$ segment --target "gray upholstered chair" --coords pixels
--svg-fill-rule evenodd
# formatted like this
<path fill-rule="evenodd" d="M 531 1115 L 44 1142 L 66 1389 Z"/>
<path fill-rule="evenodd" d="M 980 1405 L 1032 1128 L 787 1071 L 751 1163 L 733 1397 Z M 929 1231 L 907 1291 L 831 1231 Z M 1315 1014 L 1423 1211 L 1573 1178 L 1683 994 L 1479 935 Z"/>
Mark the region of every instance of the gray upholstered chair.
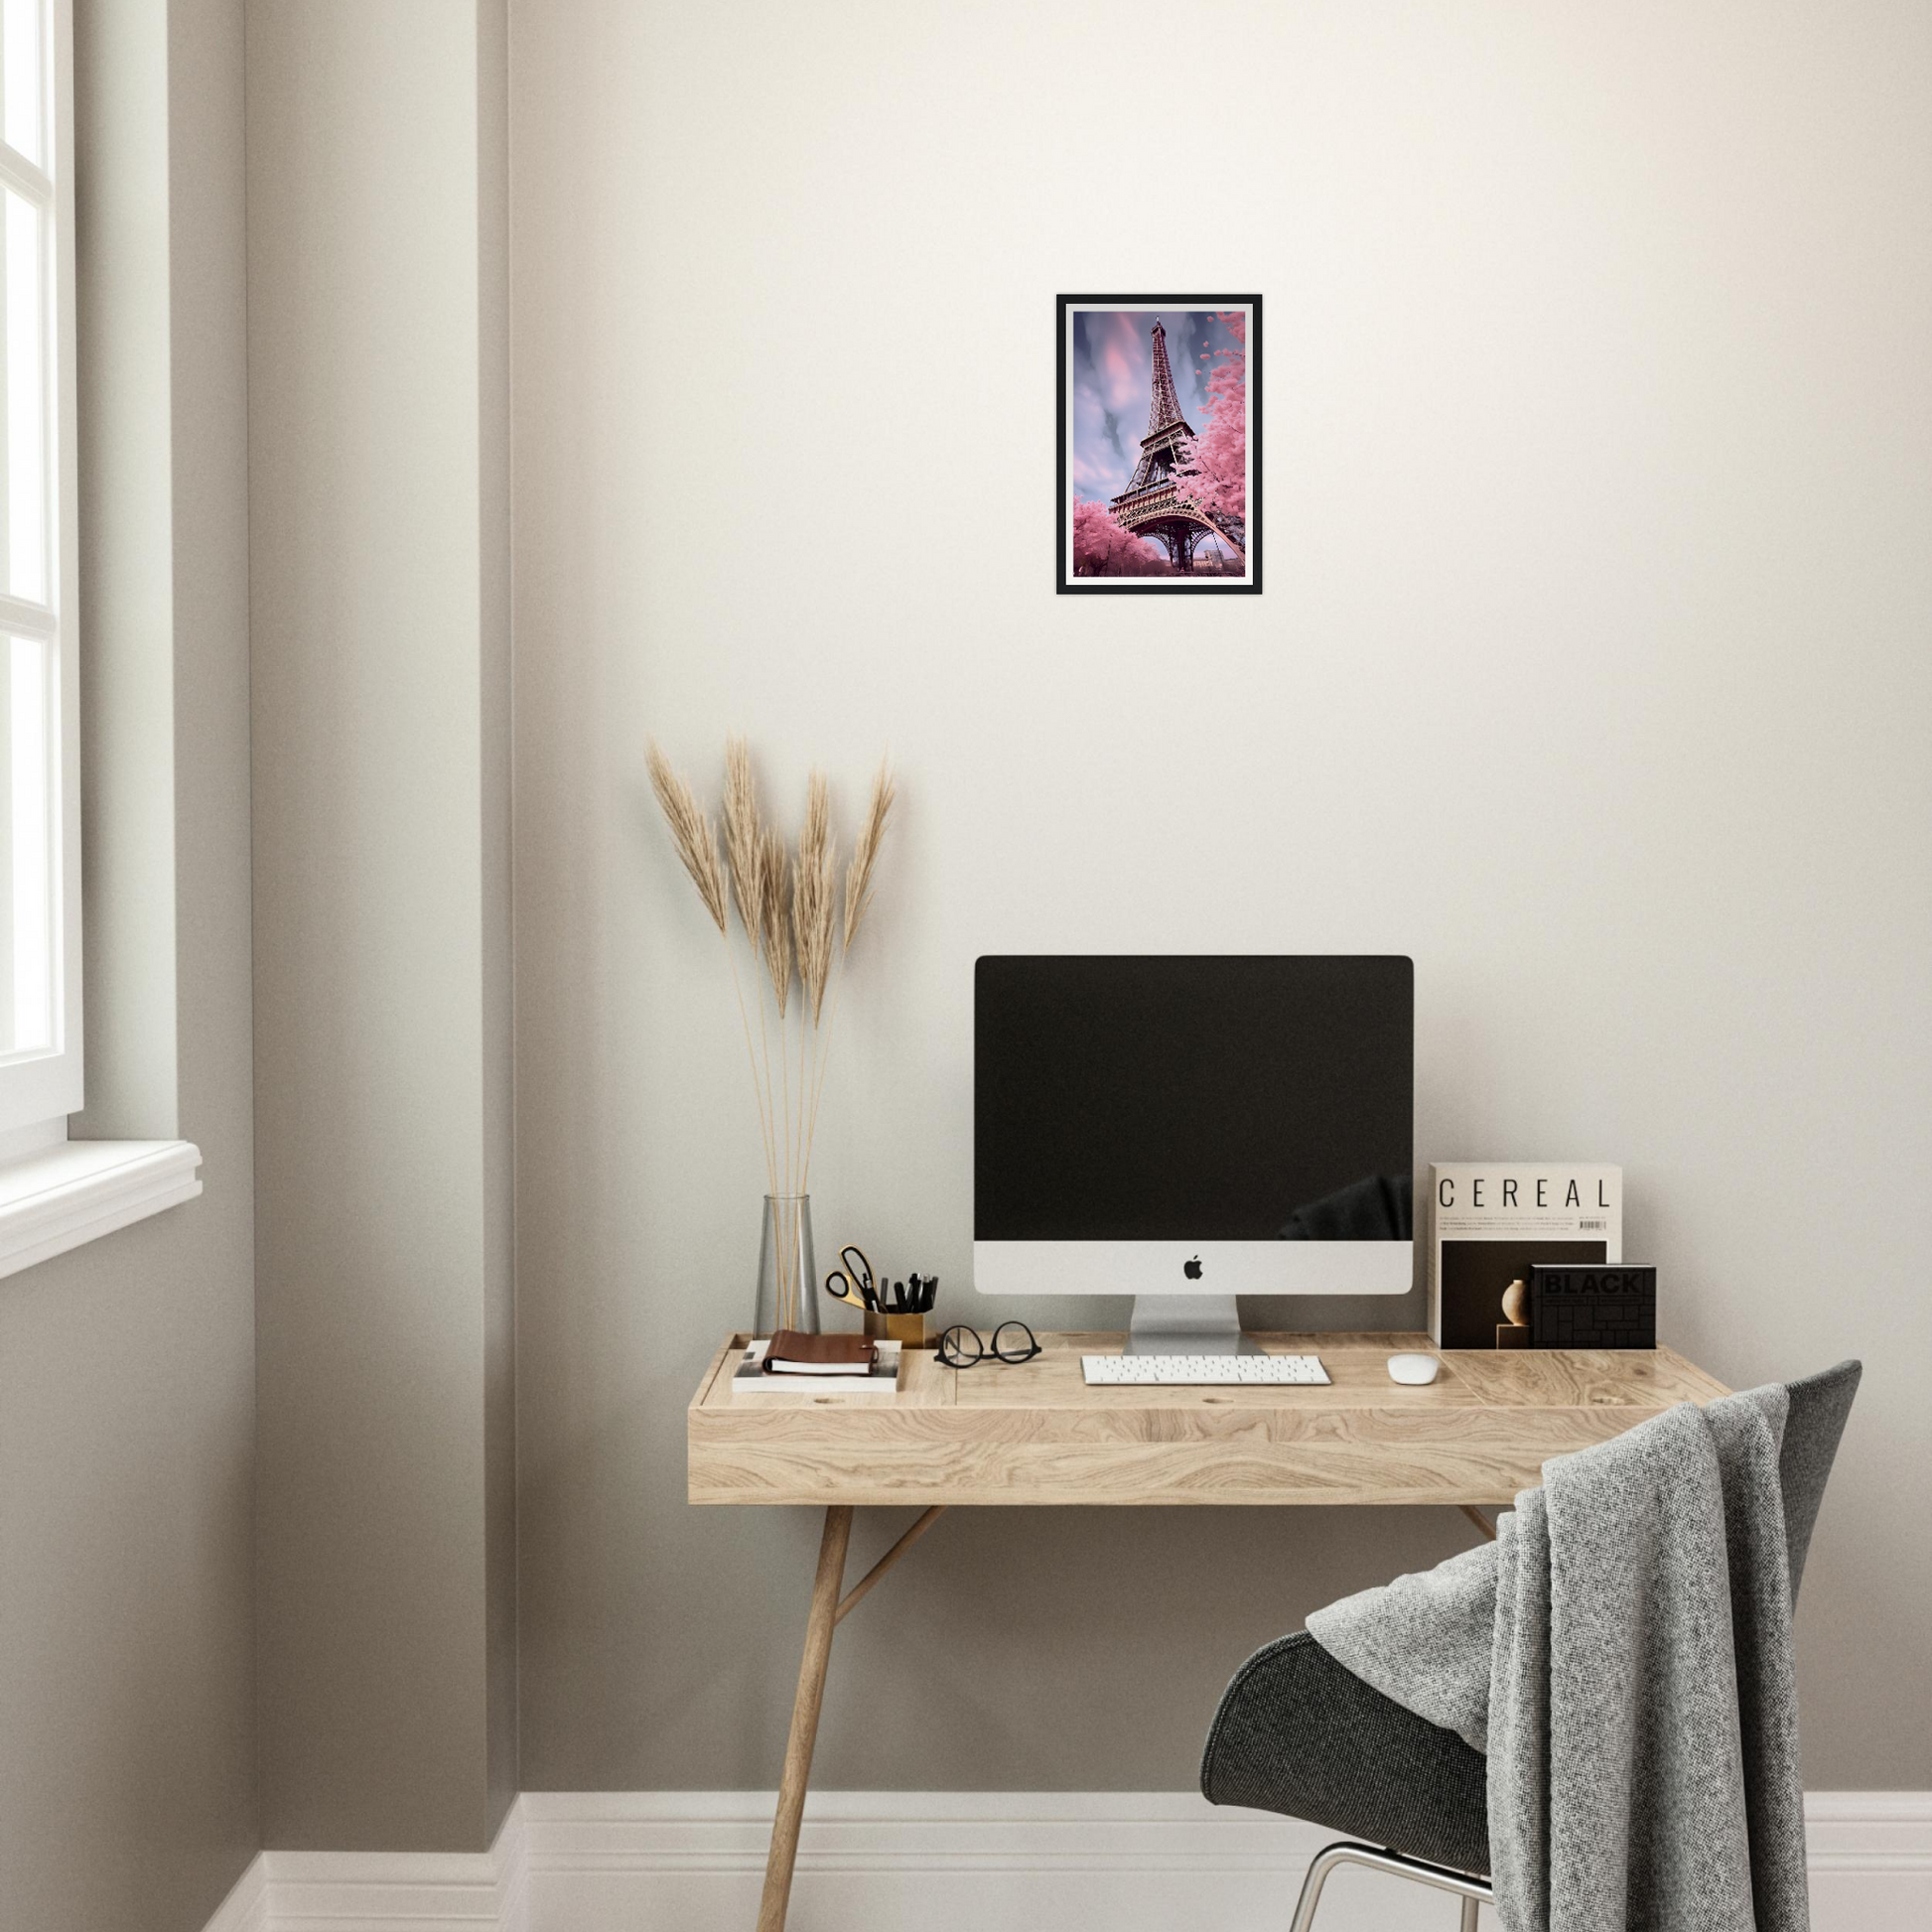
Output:
<path fill-rule="evenodd" d="M 1215 1715 L 1204 1750 L 1200 1784 L 1209 1801 L 1275 1811 L 1352 1835 L 1317 1855 L 1306 1878 L 1291 1932 L 1309 1932 L 1328 1873 L 1341 1863 L 1356 1863 L 1402 1875 L 1460 1897 L 1462 1932 L 1474 1932 L 1480 1902 L 1491 1898 L 1485 1758 L 1456 1735 L 1407 1711 L 1336 1662 L 1303 1630 L 1262 1648 L 1236 1674 Z M 1863 1369 L 1850 1361 L 1788 1386 L 1790 1407 L 1779 1458 L 1794 1602 L 1824 1489 Z"/>

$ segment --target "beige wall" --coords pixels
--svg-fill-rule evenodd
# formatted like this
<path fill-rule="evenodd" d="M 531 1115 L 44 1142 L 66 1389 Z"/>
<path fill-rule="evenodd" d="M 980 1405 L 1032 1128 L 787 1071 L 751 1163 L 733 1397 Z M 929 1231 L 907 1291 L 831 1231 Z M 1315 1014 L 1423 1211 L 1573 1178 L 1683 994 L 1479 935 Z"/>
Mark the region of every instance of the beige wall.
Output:
<path fill-rule="evenodd" d="M 253 0 L 247 16 L 249 377 L 258 1201 L 260 1699 L 263 1837 L 273 1847 L 466 1849 L 487 1844 L 514 1791 L 513 1429 L 510 1340 L 506 415 L 501 317 L 506 252 L 501 2 Z"/>
<path fill-rule="evenodd" d="M 1932 1680 L 1925 1655 L 1931 1337 L 1917 1204 L 1932 1177 L 1924 964 L 1932 945 L 1928 499 L 1932 24 L 1921 6 L 1807 0 L 1795 6 L 1230 5 L 1197 22 L 1144 3 L 637 7 L 615 0 L 521 0 L 513 19 L 519 1388 L 523 1784 L 529 1787 L 767 1786 L 777 1764 L 816 1528 L 801 1513 L 696 1512 L 683 1505 L 682 1407 L 708 1350 L 749 1312 L 760 1183 L 753 1116 L 715 944 L 651 815 L 641 764 L 646 731 L 708 773 L 728 728 L 749 730 L 788 800 L 815 757 L 855 787 L 888 743 L 906 789 L 864 972 L 846 1008 L 814 1182 L 819 1236 L 940 1274 L 948 1314 L 969 1315 L 970 964 L 1001 949 L 1396 949 L 1418 961 L 1421 1159 L 1549 1154 L 1625 1164 L 1632 1253 L 1663 1264 L 1666 1337 L 1737 1384 L 1864 1355 L 1866 1387 L 1815 1550 L 1802 1628 L 1808 1776 L 1816 1786 L 1932 1785 Z M 946 1523 L 842 1637 L 818 1763 L 827 1785 L 1184 1787 L 1217 1690 L 1246 1651 L 1332 1595 L 1448 1554 L 1466 1534 L 1448 1513 L 1170 1514 L 976 1515 Z M 1052 295 L 1110 288 L 1263 290 L 1267 301 L 1267 593 L 1225 602 L 1051 597 Z"/>
<path fill-rule="evenodd" d="M 253 1361 L 241 12 L 233 0 L 78 0 L 77 13 L 81 554 L 88 1131 L 190 1137 L 203 1149 L 206 1192 L 196 1200 L 0 1282 L 0 1925 L 44 1932 L 198 1932 L 258 1845 L 253 1733 Z"/>

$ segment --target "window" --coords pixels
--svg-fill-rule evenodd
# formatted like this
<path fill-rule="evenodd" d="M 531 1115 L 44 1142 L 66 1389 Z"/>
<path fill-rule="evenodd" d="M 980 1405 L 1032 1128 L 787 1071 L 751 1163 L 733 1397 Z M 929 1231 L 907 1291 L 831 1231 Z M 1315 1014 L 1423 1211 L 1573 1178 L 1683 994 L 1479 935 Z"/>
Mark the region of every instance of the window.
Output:
<path fill-rule="evenodd" d="M 75 491 L 74 296 L 70 0 L 0 0 L 0 1277 L 8 1276 L 200 1195 L 200 1150 L 181 1140 L 68 1140 L 68 1117 L 82 1106 Z"/>
<path fill-rule="evenodd" d="M 65 0 L 0 0 L 0 1135 L 62 1139 L 67 1115 L 81 1106 L 77 709 L 74 654 L 72 214 L 68 18 Z"/>

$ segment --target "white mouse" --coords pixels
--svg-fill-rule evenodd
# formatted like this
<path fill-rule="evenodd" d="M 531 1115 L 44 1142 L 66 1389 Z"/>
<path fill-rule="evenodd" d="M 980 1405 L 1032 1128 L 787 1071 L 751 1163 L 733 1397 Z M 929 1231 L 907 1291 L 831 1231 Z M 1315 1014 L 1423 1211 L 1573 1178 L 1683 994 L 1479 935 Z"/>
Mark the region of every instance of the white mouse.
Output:
<path fill-rule="evenodd" d="M 1395 1382 L 1408 1385 L 1425 1385 L 1436 1381 L 1441 1365 L 1439 1357 L 1427 1353 L 1406 1352 L 1391 1355 L 1387 1362 L 1388 1373 Z"/>

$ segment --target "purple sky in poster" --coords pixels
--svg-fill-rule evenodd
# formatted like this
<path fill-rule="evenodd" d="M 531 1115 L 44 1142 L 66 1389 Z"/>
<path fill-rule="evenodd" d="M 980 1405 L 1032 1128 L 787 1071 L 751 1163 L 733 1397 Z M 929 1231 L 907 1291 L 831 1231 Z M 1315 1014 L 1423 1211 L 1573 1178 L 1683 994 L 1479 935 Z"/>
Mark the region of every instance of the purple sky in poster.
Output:
<path fill-rule="evenodd" d="M 1157 318 L 1165 325 L 1176 393 L 1185 419 L 1197 433 L 1206 425 L 1206 379 L 1213 365 L 1213 350 L 1232 345 L 1226 328 L 1207 311 L 1138 310 L 1122 312 L 1072 312 L 1069 362 L 1072 396 L 1069 477 L 1074 497 L 1105 500 L 1124 489 L 1138 461 L 1140 439 L 1147 434 L 1152 384 L 1151 331 Z"/>

